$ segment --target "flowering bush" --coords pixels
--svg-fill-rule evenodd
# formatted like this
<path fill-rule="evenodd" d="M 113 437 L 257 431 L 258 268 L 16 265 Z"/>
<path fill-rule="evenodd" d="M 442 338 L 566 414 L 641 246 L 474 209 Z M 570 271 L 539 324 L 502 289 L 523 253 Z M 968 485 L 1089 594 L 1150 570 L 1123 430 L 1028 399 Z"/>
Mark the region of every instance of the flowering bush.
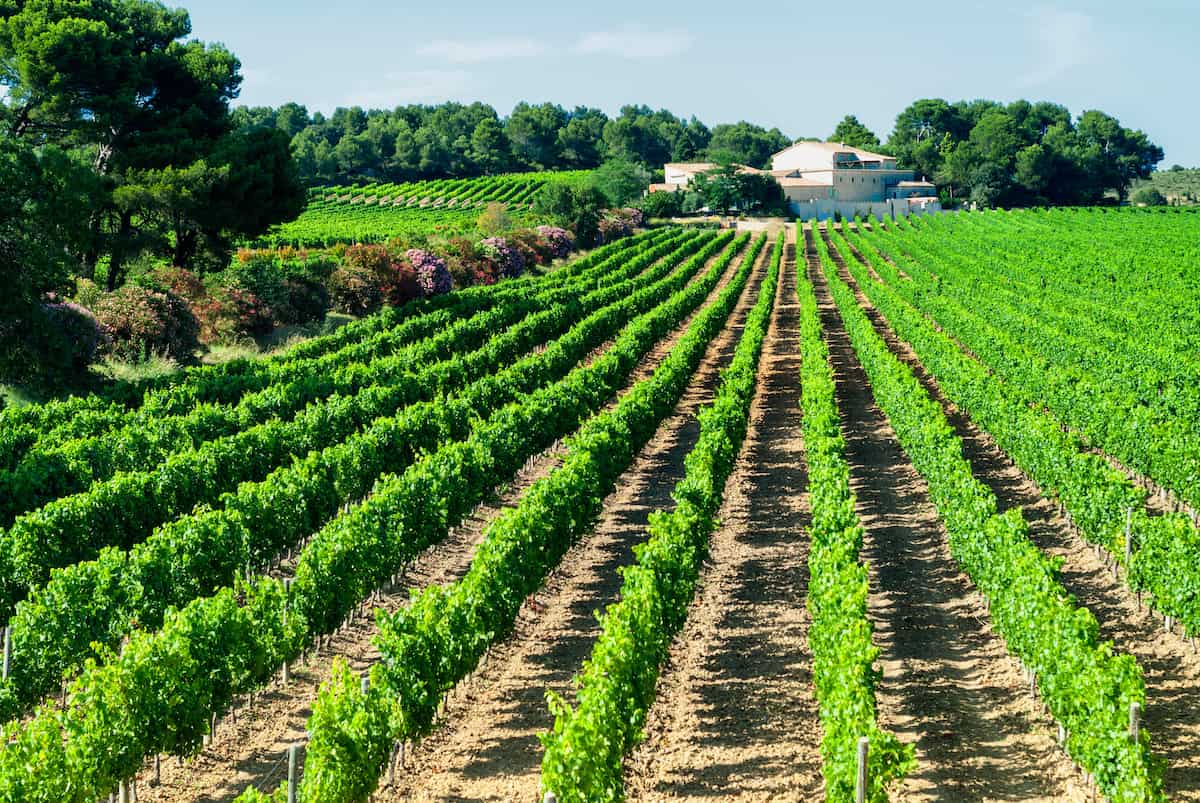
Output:
<path fill-rule="evenodd" d="M 525 261 L 520 252 L 503 237 L 490 237 L 482 240 L 479 244 L 479 249 L 483 254 L 495 267 L 495 274 L 500 277 L 513 278 L 520 276 L 525 266 Z"/>
<path fill-rule="evenodd" d="M 630 207 L 617 210 L 616 215 L 627 221 L 633 229 L 641 228 L 644 224 L 645 220 L 645 216 L 643 211 L 639 209 Z"/>
<path fill-rule="evenodd" d="M 392 261 L 391 257 L 386 247 L 382 245 L 354 245 L 347 248 L 341 258 L 342 266 L 346 268 L 351 268 L 371 273 L 382 279 L 389 272 Z"/>
<path fill-rule="evenodd" d="M 414 248 L 406 251 L 406 258 L 414 270 L 423 295 L 428 296 L 440 295 L 448 292 L 452 289 L 453 281 L 450 271 L 444 259 L 428 251 Z"/>
<path fill-rule="evenodd" d="M 274 318 L 271 310 L 256 294 L 236 285 L 219 284 L 210 287 L 208 295 L 194 306 L 201 328 L 201 338 L 207 343 L 231 342 L 249 336 L 269 333 L 274 325 Z"/>
<path fill-rule="evenodd" d="M 162 355 L 181 363 L 192 361 L 199 344 L 197 336 L 201 327 L 196 316 L 183 299 L 171 292 L 157 291 L 130 285 L 106 295 L 97 303 L 93 313 L 107 334 L 105 352 L 121 359 L 139 360 L 153 354 Z"/>
<path fill-rule="evenodd" d="M 632 227 L 627 220 L 617 217 L 606 217 L 599 222 L 599 227 L 597 239 L 597 244 L 600 245 L 610 243 L 629 236 L 632 234 Z"/>
<path fill-rule="evenodd" d="M 142 277 L 142 283 L 151 289 L 173 293 L 191 304 L 195 304 L 203 299 L 207 292 L 203 279 L 197 274 L 184 268 L 166 267 L 160 267 L 152 270 Z"/>
<path fill-rule="evenodd" d="M 547 264 L 552 258 L 543 240 L 532 230 L 526 229 L 509 233 L 506 237 L 508 244 L 519 253 L 524 264 L 527 269 L 535 265 Z"/>
<path fill-rule="evenodd" d="M 575 243 L 573 234 L 565 229 L 553 226 L 543 225 L 537 227 L 536 231 L 540 238 L 545 242 L 547 249 L 551 254 L 553 258 L 562 258 L 567 256 L 573 251 Z"/>
<path fill-rule="evenodd" d="M 381 293 L 384 300 L 389 306 L 400 306 L 414 299 L 421 297 L 422 289 L 417 272 L 411 265 L 402 261 L 390 263 L 387 273 L 380 286 Z"/>
<path fill-rule="evenodd" d="M 360 316 L 370 314 L 380 309 L 383 299 L 380 277 L 372 271 L 359 267 L 347 265 L 335 271 L 330 278 L 329 290 L 332 306 L 340 312 Z"/>

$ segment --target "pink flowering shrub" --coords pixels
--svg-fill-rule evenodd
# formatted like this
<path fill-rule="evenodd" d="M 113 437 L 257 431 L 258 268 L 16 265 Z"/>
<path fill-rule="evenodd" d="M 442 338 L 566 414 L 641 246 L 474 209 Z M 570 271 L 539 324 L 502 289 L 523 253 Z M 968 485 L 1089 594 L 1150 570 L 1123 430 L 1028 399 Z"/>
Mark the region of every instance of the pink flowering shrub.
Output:
<path fill-rule="evenodd" d="M 258 295 L 235 284 L 217 284 L 210 287 L 207 295 L 192 306 L 200 323 L 200 337 L 206 343 L 226 343 L 250 336 L 269 333 L 273 329 L 275 321 L 272 310 Z"/>
<path fill-rule="evenodd" d="M 95 316 L 108 335 L 105 352 L 121 359 L 138 360 L 157 354 L 166 356 L 180 363 L 191 362 L 198 347 L 199 321 L 186 302 L 171 292 L 164 292 L 128 285 L 102 297 L 94 309 Z"/>
<path fill-rule="evenodd" d="M 424 250 L 414 248 L 406 251 L 406 258 L 416 272 L 417 281 L 424 296 L 440 295 L 448 292 L 452 289 L 453 281 L 450 271 L 445 260 L 441 257 Z"/>

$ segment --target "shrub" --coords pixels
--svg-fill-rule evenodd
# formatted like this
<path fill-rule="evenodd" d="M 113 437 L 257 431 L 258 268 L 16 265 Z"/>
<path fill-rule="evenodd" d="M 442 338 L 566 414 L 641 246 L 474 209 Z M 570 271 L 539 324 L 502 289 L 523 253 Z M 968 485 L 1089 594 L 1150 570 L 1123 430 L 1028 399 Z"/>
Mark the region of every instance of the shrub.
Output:
<path fill-rule="evenodd" d="M 278 323 L 299 325 L 324 321 L 330 302 L 330 294 L 322 282 L 310 278 L 294 277 L 285 279 L 283 285 L 286 297 L 285 304 L 275 311 L 275 317 Z"/>
<path fill-rule="evenodd" d="M 383 302 L 383 296 L 380 284 L 380 277 L 372 271 L 359 266 L 347 265 L 335 271 L 330 278 L 329 290 L 332 306 L 338 311 L 357 316 L 367 315 L 379 310 Z"/>
<path fill-rule="evenodd" d="M 78 278 L 76 281 L 76 291 L 74 297 L 75 303 L 90 310 L 94 308 L 104 294 L 104 290 L 94 281 L 86 278 Z"/>
<path fill-rule="evenodd" d="M 635 207 L 621 208 L 615 212 L 616 216 L 628 222 L 632 229 L 637 229 L 643 227 L 645 222 L 645 215 L 641 209 Z"/>
<path fill-rule="evenodd" d="M 497 277 L 512 278 L 520 276 L 524 269 L 525 265 L 524 259 L 519 251 L 503 237 L 490 237 L 482 240 L 479 244 L 479 249 L 485 257 L 495 268 L 494 272 Z"/>
<path fill-rule="evenodd" d="M 534 230 L 527 229 L 510 232 L 505 239 L 519 253 L 526 268 L 547 263 L 552 258 L 544 243 Z"/>
<path fill-rule="evenodd" d="M 512 227 L 512 220 L 505 204 L 497 202 L 489 202 L 477 221 L 477 227 L 480 232 L 490 235 L 497 235 L 509 231 Z"/>
<path fill-rule="evenodd" d="M 342 268 L 351 268 L 371 273 L 382 279 L 390 269 L 391 257 L 386 247 L 381 245 L 359 245 L 348 246 L 341 258 Z"/>
<path fill-rule="evenodd" d="M 597 238 L 597 244 L 606 244 L 629 236 L 632 232 L 632 228 L 628 221 L 619 217 L 614 216 L 610 216 L 600 220 Z"/>
<path fill-rule="evenodd" d="M 574 249 L 575 244 L 573 235 L 565 229 L 553 226 L 543 225 L 536 228 L 538 236 L 545 242 L 548 252 L 555 258 L 563 258 L 569 255 Z"/>
<path fill-rule="evenodd" d="M 1152 186 L 1145 186 L 1135 191 L 1130 198 L 1131 204 L 1142 206 L 1162 206 L 1167 204 L 1167 199 L 1158 189 Z"/>
<path fill-rule="evenodd" d="M 647 194 L 639 203 L 639 207 L 646 216 L 657 218 L 675 217 L 683 213 L 684 192 L 680 191 L 668 192 L 664 190 Z"/>
<path fill-rule="evenodd" d="M 101 298 L 94 310 L 97 319 L 108 336 L 104 352 L 119 359 L 136 361 L 154 354 L 166 356 L 180 364 L 194 361 L 194 352 L 199 346 L 198 336 L 201 325 L 184 299 L 168 291 L 157 291 L 132 285 L 128 285 Z"/>
<path fill-rule="evenodd" d="M 453 285 L 453 279 L 445 259 L 422 249 L 409 249 L 406 253 L 406 257 L 414 270 L 423 295 L 428 296 L 440 295 L 449 292 Z"/>
<path fill-rule="evenodd" d="M 44 304 L 43 311 L 46 324 L 48 352 L 44 355 L 48 366 L 52 365 L 55 373 L 69 380 L 78 380 L 86 375 L 88 368 L 97 357 L 102 347 L 106 345 L 108 338 L 96 316 L 90 311 L 74 302 Z"/>
<path fill-rule="evenodd" d="M 405 262 L 394 262 L 389 264 L 388 272 L 381 285 L 381 293 L 384 300 L 389 306 L 399 306 L 424 295 L 417 271 L 409 264 Z"/>
<path fill-rule="evenodd" d="M 196 305 L 195 310 L 201 325 L 201 337 L 206 344 L 227 343 L 251 336 L 269 333 L 274 327 L 274 316 L 268 306 L 255 294 L 237 285 L 214 284 L 205 298 Z"/>
<path fill-rule="evenodd" d="M 142 278 L 142 285 L 151 289 L 175 294 L 189 303 L 194 305 L 203 299 L 207 293 L 203 279 L 197 274 L 186 269 L 173 267 L 158 267 L 145 274 Z"/>

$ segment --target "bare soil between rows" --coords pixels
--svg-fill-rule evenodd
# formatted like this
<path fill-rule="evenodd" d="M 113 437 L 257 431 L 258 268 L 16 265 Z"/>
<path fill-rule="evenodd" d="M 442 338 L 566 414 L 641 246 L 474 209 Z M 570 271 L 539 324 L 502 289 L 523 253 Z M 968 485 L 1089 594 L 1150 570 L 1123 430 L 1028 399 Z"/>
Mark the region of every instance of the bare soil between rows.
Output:
<path fill-rule="evenodd" d="M 909 366 L 932 397 L 939 401 L 964 445 L 964 455 L 972 465 L 973 473 L 995 493 L 1002 512 L 1016 506 L 1029 524 L 1030 539 L 1045 553 L 1064 559 L 1060 580 L 1079 605 L 1091 611 L 1100 625 L 1101 638 L 1113 641 L 1116 650 L 1132 654 L 1142 668 L 1147 690 L 1147 706 L 1143 720 L 1151 733 L 1154 752 L 1167 760 L 1166 791 L 1171 800 L 1200 800 L 1200 657 L 1188 640 L 1164 629 L 1161 619 L 1139 602 L 1135 594 L 1112 574 L 1105 560 L 1079 534 L 1050 499 L 967 414 L 947 399 L 910 346 L 895 335 L 883 315 L 870 305 L 847 272 L 843 273 L 893 352 Z"/>
<path fill-rule="evenodd" d="M 806 467 L 800 426 L 799 341 L 794 244 L 789 245 L 782 268 L 774 312 L 761 358 L 758 389 L 751 409 L 749 431 L 731 478 L 697 596 L 682 632 L 676 639 L 647 720 L 647 740 L 634 753 L 627 766 L 626 791 L 632 800 L 811 800 L 821 797 L 820 726 L 812 689 L 811 658 L 807 642 L 809 618 L 805 606 L 808 579 L 806 526 L 809 522 Z"/>
<path fill-rule="evenodd" d="M 1007 656 L 1002 640 L 990 629 L 982 600 L 950 555 L 946 536 L 924 482 L 902 450 L 885 416 L 875 405 L 869 382 L 853 351 L 814 254 L 810 253 L 810 269 L 830 350 L 858 513 L 866 530 L 862 557 L 870 564 L 871 587 L 867 611 L 874 624 L 882 677 L 876 691 L 880 724 L 917 748 L 918 767 L 891 796 L 893 801 L 1040 800 L 1086 800 L 1075 767 L 1058 748 L 1038 704 L 1031 699 L 1015 662 Z"/>
<path fill-rule="evenodd" d="M 161 763 L 162 786 L 151 787 L 149 770 L 138 776 L 139 801 L 199 801 L 203 803 L 232 800 L 251 784 L 262 790 L 272 789 L 286 777 L 286 752 L 289 746 L 305 742 L 305 727 L 320 685 L 329 677 L 333 659 L 343 658 L 355 672 L 365 672 L 380 657 L 372 641 L 377 632 L 373 612 L 341 629 L 318 655 L 293 666 L 288 686 L 276 682 L 238 713 L 235 721 L 223 721 L 212 744 L 196 756 L 181 763 L 165 760 Z M 453 581 L 464 575 L 486 527 L 503 509 L 516 504 L 527 488 L 558 465 L 562 450 L 556 446 L 533 459 L 511 482 L 498 487 L 493 498 L 479 508 L 440 543 L 429 548 L 411 565 L 397 588 L 385 589 L 379 602 L 373 607 L 393 612 L 408 603 L 412 589 Z M 626 389 L 650 374 L 684 332 L 694 313 L 660 341 L 634 369 Z M 736 260 L 722 277 L 706 304 L 729 282 L 737 265 Z M 696 281 L 718 257 L 714 255 L 692 280 Z"/>
<path fill-rule="evenodd" d="M 683 396 L 609 496 L 594 529 L 575 545 L 519 617 L 513 636 L 494 650 L 491 662 L 454 707 L 442 728 L 422 745 L 413 762 L 397 778 L 396 785 L 378 796 L 384 800 L 538 800 L 542 750 L 538 735 L 554 725 L 544 697 L 548 688 L 570 699 L 573 695 L 572 679 L 589 655 L 600 630 L 594 614 L 617 599 L 621 581 L 619 567 L 633 563 L 633 546 L 643 541 L 650 512 L 674 505 L 669 495 L 684 472 L 684 459 L 700 435 L 696 412 L 712 398 L 719 383 L 719 371 L 729 363 L 765 272 L 765 256 L 759 258 L 756 269 L 729 320 L 729 325 L 710 343 L 703 360 Z"/>

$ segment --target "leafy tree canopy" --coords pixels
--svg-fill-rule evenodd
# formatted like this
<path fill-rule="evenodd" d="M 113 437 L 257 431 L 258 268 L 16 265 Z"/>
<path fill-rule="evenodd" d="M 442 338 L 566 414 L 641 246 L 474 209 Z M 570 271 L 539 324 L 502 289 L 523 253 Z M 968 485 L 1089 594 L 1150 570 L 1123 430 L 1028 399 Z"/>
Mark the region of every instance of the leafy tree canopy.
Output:
<path fill-rule="evenodd" d="M 847 115 L 838 124 L 828 141 L 842 143 L 851 147 L 869 150 L 878 150 L 881 146 L 880 139 L 853 115 Z"/>

